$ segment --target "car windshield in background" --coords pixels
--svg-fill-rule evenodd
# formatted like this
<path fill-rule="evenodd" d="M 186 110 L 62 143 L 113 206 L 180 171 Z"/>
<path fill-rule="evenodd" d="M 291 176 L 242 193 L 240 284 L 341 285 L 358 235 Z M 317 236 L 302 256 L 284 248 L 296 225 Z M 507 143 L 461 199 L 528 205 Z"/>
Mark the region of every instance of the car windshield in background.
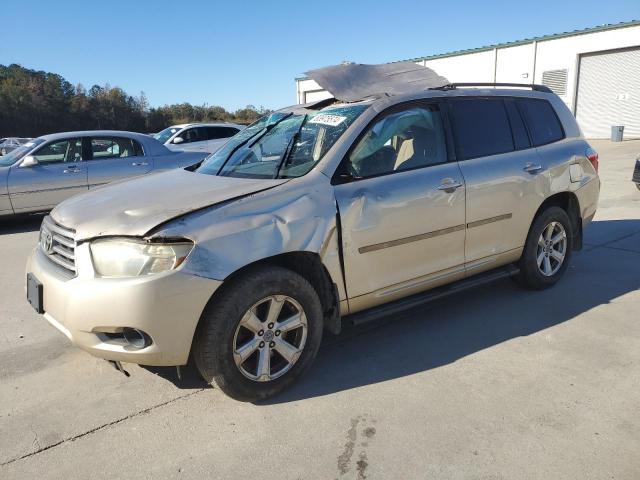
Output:
<path fill-rule="evenodd" d="M 245 178 L 292 178 L 304 175 L 312 169 L 360 114 L 366 109 L 368 105 L 331 106 L 319 111 L 306 114 L 277 112 L 259 120 L 236 135 L 221 149 L 209 157 L 196 171 L 205 174 Z"/>
<path fill-rule="evenodd" d="M 3 156 L 0 156 L 0 166 L 11 166 L 32 150 L 36 146 L 44 143 L 44 139 L 35 139 L 19 147 Z"/>
<path fill-rule="evenodd" d="M 176 133 L 181 130 L 181 128 L 169 127 L 153 135 L 153 139 L 154 138 L 162 143 L 164 143 L 168 140 Z"/>

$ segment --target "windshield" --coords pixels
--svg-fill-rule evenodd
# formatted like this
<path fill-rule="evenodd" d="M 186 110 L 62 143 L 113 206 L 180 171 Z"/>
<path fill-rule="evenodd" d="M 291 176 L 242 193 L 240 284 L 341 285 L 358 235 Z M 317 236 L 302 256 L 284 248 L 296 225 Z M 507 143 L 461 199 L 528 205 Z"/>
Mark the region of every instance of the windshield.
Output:
<path fill-rule="evenodd" d="M 277 112 L 262 118 L 236 135 L 219 150 L 207 158 L 196 171 L 204 174 L 245 178 L 292 178 L 304 175 L 313 168 L 353 122 L 370 105 L 341 105 L 327 108 L 307 114 L 297 114 Z"/>
<path fill-rule="evenodd" d="M 164 143 L 170 139 L 174 134 L 183 129 L 181 128 L 183 127 L 169 127 L 153 135 L 153 139 L 154 138 L 162 143 Z"/>
<path fill-rule="evenodd" d="M 3 156 L 0 156 L 0 166 L 11 166 L 32 150 L 36 146 L 42 144 L 46 140 L 40 139 L 35 139 L 19 147 Z"/>

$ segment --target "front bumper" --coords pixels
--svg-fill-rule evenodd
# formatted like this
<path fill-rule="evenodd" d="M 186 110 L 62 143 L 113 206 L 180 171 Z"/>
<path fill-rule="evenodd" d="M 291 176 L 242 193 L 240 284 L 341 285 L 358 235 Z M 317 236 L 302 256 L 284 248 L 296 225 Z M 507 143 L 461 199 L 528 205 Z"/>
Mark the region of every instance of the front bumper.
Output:
<path fill-rule="evenodd" d="M 44 317 L 76 345 L 95 356 L 109 360 L 159 366 L 183 365 L 187 363 L 193 337 L 199 319 L 208 301 L 222 282 L 183 273 L 179 270 L 146 277 L 114 279 L 96 278 L 92 275 L 70 278 L 46 257 L 38 246 L 30 255 L 27 265 L 27 272 L 34 274 L 43 285 L 43 297 Z M 123 341 L 115 340 L 108 334 L 120 331 L 125 327 L 134 328 L 145 332 L 152 338 L 152 344 L 139 350 L 134 349 Z"/>

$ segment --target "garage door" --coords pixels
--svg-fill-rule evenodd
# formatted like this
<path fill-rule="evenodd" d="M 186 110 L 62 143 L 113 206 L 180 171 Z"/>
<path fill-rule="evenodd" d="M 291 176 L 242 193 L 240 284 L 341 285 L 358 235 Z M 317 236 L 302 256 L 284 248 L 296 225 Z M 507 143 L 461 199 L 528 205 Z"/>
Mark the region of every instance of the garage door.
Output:
<path fill-rule="evenodd" d="M 589 138 L 610 138 L 612 125 L 625 125 L 624 138 L 640 137 L 640 47 L 618 51 L 584 55 L 580 57 L 580 62 L 576 116 L 585 136 Z"/>

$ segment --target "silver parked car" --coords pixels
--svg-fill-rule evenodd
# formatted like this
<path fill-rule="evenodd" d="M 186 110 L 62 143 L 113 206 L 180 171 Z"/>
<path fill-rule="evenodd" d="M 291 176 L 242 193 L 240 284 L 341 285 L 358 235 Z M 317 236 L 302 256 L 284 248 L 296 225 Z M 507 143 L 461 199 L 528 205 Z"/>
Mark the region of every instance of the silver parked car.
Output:
<path fill-rule="evenodd" d="M 573 251 L 581 248 L 583 231 L 596 212 L 600 184 L 596 168 L 597 155 L 585 140 L 566 105 L 546 87 L 476 89 L 438 83 L 425 91 L 419 82 L 391 83 L 361 83 L 368 88 L 345 90 L 330 83 L 328 88 L 337 98 L 283 109 L 249 126 L 196 169 L 180 169 L 115 185 L 74 197 L 58 206 L 43 222 L 39 243 L 27 263 L 27 297 L 34 308 L 78 346 L 100 358 L 151 365 L 185 365 L 191 354 L 202 376 L 236 399 L 253 400 L 275 395 L 307 370 L 316 356 L 324 330 L 339 334 L 342 321 L 363 322 L 486 281 L 511 275 L 525 287 L 539 289 L 553 286 L 565 272 Z"/>
<path fill-rule="evenodd" d="M 9 138 L 0 138 L 0 155 L 2 156 L 6 155 L 16 149 L 32 140 L 31 138 L 7 137 Z"/>
<path fill-rule="evenodd" d="M 75 194 L 84 192 L 93 187 L 110 182 L 153 172 L 192 165 L 202 160 L 205 154 L 197 152 L 172 152 L 154 139 L 142 134 L 118 131 L 84 131 L 46 135 L 30 141 L 0 159 L 0 216 L 21 213 L 49 210 L 63 200 Z"/>
<path fill-rule="evenodd" d="M 195 123 L 193 124 L 183 124 L 171 126 L 153 135 L 153 137 L 172 150 L 193 151 L 198 151 L 212 153 L 216 151 L 230 138 L 246 127 L 240 125 L 229 123 Z"/>

